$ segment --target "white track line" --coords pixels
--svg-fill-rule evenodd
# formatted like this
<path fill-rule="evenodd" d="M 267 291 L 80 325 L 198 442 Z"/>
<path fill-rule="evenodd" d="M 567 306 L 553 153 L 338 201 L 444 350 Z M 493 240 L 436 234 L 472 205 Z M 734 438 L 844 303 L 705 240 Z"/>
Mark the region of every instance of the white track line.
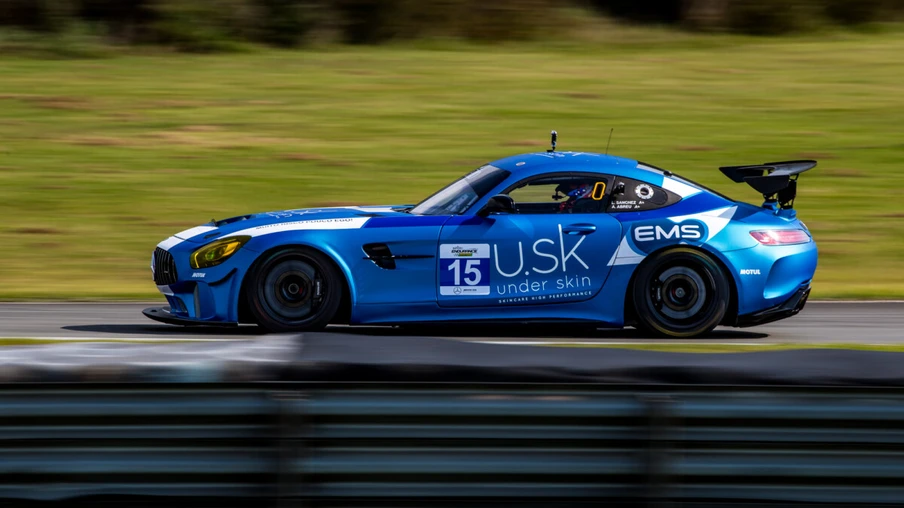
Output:
<path fill-rule="evenodd" d="M 692 342 L 662 342 L 651 340 L 642 342 L 582 341 L 470 341 L 475 343 L 505 345 L 565 346 L 575 345 L 580 346 L 586 345 L 591 346 L 618 346 L 622 345 L 629 346 L 757 346 L 761 347 L 792 346 L 805 347 L 809 349 L 820 347 L 834 349 L 840 346 L 854 345 L 859 346 L 901 346 L 901 343 L 859 343 L 829 342 L 823 343 L 801 342 L 710 342 L 703 340 Z"/>
<path fill-rule="evenodd" d="M 67 342 L 75 341 L 88 342 L 165 342 L 173 343 L 178 342 L 226 342 L 246 340 L 251 340 L 255 336 L 248 336 L 244 338 L 206 338 L 184 337 L 159 338 L 143 337 L 93 337 L 67 336 L 63 337 L 57 336 L 52 337 L 44 336 L 33 337 L 11 336 L 0 336 L 0 340 L 29 340 L 40 341 L 45 340 Z"/>
<path fill-rule="evenodd" d="M 653 340 L 641 342 L 603 341 L 598 341 L 469 341 L 475 343 L 505 345 L 538 345 L 547 346 L 552 345 L 557 346 L 580 345 L 607 346 L 605 345 L 645 345 L 645 346 L 700 345 L 737 346 L 770 346 L 783 345 L 780 343 L 771 343 L 731 342 L 709 342 L 705 341 L 687 342 L 661 342 Z"/>

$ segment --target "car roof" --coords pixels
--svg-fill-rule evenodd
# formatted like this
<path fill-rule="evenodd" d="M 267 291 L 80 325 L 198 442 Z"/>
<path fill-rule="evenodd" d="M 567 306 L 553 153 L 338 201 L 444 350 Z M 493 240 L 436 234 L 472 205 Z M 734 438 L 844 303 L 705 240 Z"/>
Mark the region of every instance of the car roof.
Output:
<path fill-rule="evenodd" d="M 520 154 L 504 158 L 490 163 L 491 165 L 510 172 L 518 177 L 527 177 L 551 172 L 568 171 L 598 172 L 631 178 L 635 178 L 660 184 L 663 176 L 663 170 L 641 163 L 639 167 L 637 160 L 611 155 L 607 155 L 591 152 L 557 151 Z"/>
<path fill-rule="evenodd" d="M 618 177 L 635 179 L 666 188 L 685 198 L 700 191 L 718 195 L 726 200 L 730 199 L 686 178 L 681 178 L 669 171 L 632 159 L 617 156 L 586 152 L 557 151 L 521 154 L 501 159 L 489 164 L 510 172 L 515 178 L 522 179 L 555 172 L 597 172 Z"/>

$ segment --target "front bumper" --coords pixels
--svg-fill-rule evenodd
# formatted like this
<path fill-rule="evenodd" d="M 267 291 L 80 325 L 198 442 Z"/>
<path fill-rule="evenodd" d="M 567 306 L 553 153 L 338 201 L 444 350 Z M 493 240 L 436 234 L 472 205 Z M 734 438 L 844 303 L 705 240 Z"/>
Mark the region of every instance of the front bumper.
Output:
<path fill-rule="evenodd" d="M 188 242 L 182 242 L 174 245 L 159 247 L 155 250 L 151 265 L 154 279 L 159 291 L 166 297 L 168 307 L 150 313 L 147 309 L 144 313 L 148 318 L 172 324 L 187 325 L 231 326 L 240 321 L 239 312 L 239 304 L 242 282 L 248 267 L 252 265 L 257 253 L 245 248 L 241 249 L 225 262 L 217 266 L 205 269 L 194 269 L 190 266 L 189 259 L 191 252 L 199 246 Z"/>
<path fill-rule="evenodd" d="M 238 326 L 238 322 L 224 322 L 220 321 L 216 322 L 179 316 L 172 314 L 169 305 L 162 307 L 152 307 L 144 309 L 142 312 L 145 316 L 153 320 L 169 324 L 188 326 L 230 327 Z"/>
<path fill-rule="evenodd" d="M 759 325 L 787 318 L 795 315 L 803 309 L 807 301 L 811 288 L 808 283 L 798 289 L 793 295 L 784 302 L 778 305 L 762 311 L 750 314 L 738 316 L 736 327 L 747 327 Z"/>

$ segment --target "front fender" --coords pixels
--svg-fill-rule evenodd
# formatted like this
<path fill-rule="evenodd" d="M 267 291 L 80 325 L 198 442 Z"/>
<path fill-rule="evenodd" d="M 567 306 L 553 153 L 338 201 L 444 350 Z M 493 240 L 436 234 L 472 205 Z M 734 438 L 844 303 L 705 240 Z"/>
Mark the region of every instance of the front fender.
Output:
<path fill-rule="evenodd" d="M 341 239 L 336 239 L 337 231 L 306 231 L 302 232 L 290 232 L 278 233 L 252 238 L 245 247 L 257 253 L 249 265 L 244 275 L 251 271 L 251 266 L 267 255 L 277 250 L 295 247 L 303 247 L 316 250 L 324 254 L 332 260 L 343 275 L 348 286 L 352 305 L 356 303 L 357 290 L 350 265 L 347 259 L 350 255 L 348 242 L 343 246 Z M 243 287 L 245 281 L 241 280 Z M 362 252 L 359 257 L 364 257 Z"/>

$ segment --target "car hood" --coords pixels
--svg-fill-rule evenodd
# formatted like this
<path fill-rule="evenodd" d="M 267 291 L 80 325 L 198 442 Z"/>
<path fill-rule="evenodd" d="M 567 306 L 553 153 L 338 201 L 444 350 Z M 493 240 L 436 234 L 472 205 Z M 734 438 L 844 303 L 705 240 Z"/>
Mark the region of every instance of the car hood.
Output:
<path fill-rule="evenodd" d="M 408 216 L 402 211 L 412 205 L 385 205 L 383 206 L 357 206 L 322 208 L 296 209 L 243 215 L 215 221 L 177 233 L 174 237 L 194 243 L 205 243 L 218 238 L 239 234 L 244 234 L 264 228 L 286 227 L 288 229 L 298 229 L 299 224 L 307 224 L 312 229 L 326 230 L 333 229 L 346 229 L 350 227 L 359 227 L 370 218 L 390 216 Z"/>

